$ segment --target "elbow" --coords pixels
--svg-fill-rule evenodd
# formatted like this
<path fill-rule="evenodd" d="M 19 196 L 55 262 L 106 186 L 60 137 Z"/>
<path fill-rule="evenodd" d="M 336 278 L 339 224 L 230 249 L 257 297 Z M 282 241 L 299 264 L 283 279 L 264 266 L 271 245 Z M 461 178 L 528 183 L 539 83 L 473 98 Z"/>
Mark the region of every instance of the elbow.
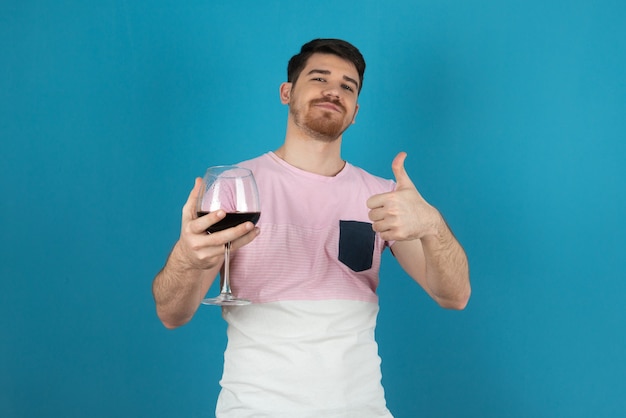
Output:
<path fill-rule="evenodd" d="M 437 298 L 436 300 L 440 307 L 445 309 L 454 310 L 464 310 L 468 305 L 471 294 L 471 289 L 468 285 L 468 288 L 454 297 L 450 298 Z"/>
<path fill-rule="evenodd" d="M 161 322 L 166 329 L 171 330 L 175 329 L 183 325 L 184 324 L 173 323 L 175 322 L 169 322 L 165 320 L 161 320 Z"/>
<path fill-rule="evenodd" d="M 467 306 L 469 302 L 472 291 L 471 286 L 469 279 L 469 272 L 467 272 L 462 281 L 460 281 L 456 291 L 446 297 L 441 298 L 437 300 L 440 306 L 445 309 L 456 310 L 464 310 Z"/>
<path fill-rule="evenodd" d="M 163 312 L 160 312 L 157 308 L 157 315 L 159 319 L 165 328 L 171 330 L 178 328 L 186 324 L 191 318 L 176 317 Z"/>
<path fill-rule="evenodd" d="M 161 322 L 166 329 L 171 330 L 178 328 L 186 324 L 186 321 L 171 321 L 163 319 L 161 319 Z"/>
<path fill-rule="evenodd" d="M 465 309 L 467 305 L 469 300 L 465 300 L 449 300 L 439 301 L 439 306 L 445 309 L 454 310 L 463 310 Z"/>

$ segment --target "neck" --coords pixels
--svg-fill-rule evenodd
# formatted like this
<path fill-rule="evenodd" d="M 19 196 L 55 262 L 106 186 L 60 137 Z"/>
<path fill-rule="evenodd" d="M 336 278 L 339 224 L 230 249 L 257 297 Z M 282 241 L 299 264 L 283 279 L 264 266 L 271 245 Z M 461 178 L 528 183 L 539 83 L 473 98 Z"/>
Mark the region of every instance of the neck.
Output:
<path fill-rule="evenodd" d="M 321 175 L 328 176 L 334 176 L 340 172 L 345 165 L 345 161 L 341 157 L 341 136 L 335 139 L 324 139 L 316 138 L 306 134 L 289 124 L 288 126 L 284 144 L 274 152 L 276 155 L 291 165 L 302 170 Z"/>

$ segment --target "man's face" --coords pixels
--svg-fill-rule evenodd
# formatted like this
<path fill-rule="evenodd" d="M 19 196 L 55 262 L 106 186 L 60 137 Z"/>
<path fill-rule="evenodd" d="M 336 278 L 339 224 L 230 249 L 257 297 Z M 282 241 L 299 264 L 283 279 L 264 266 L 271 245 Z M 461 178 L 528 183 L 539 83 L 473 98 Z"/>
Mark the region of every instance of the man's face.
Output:
<path fill-rule="evenodd" d="M 359 76 L 355 67 L 352 63 L 332 54 L 313 54 L 308 61 L 295 83 L 285 83 L 281 88 L 281 99 L 283 103 L 289 104 L 290 114 L 295 125 L 307 133 L 319 139 L 330 141 L 336 140 L 354 122 L 358 109 Z"/>

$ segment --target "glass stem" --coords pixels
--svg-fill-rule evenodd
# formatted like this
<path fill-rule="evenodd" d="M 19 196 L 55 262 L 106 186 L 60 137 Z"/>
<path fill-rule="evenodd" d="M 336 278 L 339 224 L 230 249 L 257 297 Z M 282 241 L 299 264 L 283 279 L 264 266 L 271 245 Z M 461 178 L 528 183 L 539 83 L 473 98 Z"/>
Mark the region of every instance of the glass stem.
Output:
<path fill-rule="evenodd" d="M 231 296 L 231 291 L 229 277 L 230 252 L 231 248 L 231 242 L 229 241 L 225 246 L 224 274 L 224 279 L 222 285 L 221 294 Z"/>

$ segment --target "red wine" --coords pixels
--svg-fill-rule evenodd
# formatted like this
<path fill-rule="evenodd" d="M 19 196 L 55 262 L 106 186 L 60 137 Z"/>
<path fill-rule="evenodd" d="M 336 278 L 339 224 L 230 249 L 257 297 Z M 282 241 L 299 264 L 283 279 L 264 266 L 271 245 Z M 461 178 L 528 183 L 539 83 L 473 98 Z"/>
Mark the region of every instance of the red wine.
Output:
<path fill-rule="evenodd" d="M 210 226 L 206 232 L 213 233 L 227 229 L 238 225 L 247 221 L 251 221 L 255 224 L 257 223 L 260 217 L 260 212 L 237 212 L 229 213 L 227 212 L 225 217 L 216 223 Z M 198 218 L 207 214 L 209 213 L 205 211 L 197 211 Z"/>

